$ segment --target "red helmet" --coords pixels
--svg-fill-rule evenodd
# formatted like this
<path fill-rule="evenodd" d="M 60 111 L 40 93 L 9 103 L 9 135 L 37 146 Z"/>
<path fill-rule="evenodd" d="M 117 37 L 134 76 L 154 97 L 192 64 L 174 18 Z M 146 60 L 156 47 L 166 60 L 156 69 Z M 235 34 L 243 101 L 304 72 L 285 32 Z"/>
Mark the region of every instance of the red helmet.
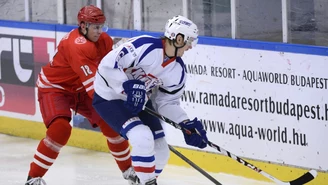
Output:
<path fill-rule="evenodd" d="M 106 19 L 105 15 L 103 14 L 102 10 L 97 7 L 93 5 L 88 5 L 83 7 L 82 7 L 77 16 L 78 21 L 78 25 L 80 25 L 81 22 L 92 23 L 97 23 L 101 24 L 105 23 Z"/>

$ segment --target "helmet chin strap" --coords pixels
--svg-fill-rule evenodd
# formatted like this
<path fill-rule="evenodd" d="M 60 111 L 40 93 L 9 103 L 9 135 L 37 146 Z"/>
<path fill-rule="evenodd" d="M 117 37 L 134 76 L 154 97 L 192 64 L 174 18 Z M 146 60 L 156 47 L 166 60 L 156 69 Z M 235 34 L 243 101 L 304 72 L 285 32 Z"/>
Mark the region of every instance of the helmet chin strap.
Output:
<path fill-rule="evenodd" d="M 82 28 L 81 27 L 79 28 L 80 32 L 80 34 L 81 32 L 83 36 L 87 38 L 88 30 L 88 23 L 82 22 L 80 23 L 84 23 L 86 27 L 86 29 L 85 27 L 86 33 L 84 33 L 82 32 Z"/>
<path fill-rule="evenodd" d="M 86 27 L 86 33 L 83 35 L 88 39 L 87 35 L 88 33 L 88 27 Z"/>
<path fill-rule="evenodd" d="M 82 29 L 80 26 L 80 34 L 81 32 L 83 36 L 88 40 L 91 40 L 87 37 L 88 31 L 89 23 L 85 23 L 86 25 L 86 29 L 85 27 L 86 32 L 84 34 L 81 29 Z"/>
<path fill-rule="evenodd" d="M 86 29 L 85 27 L 86 33 L 84 35 L 87 39 L 88 30 L 89 24 L 90 23 L 86 23 Z"/>
<path fill-rule="evenodd" d="M 174 57 L 178 57 L 177 56 L 178 49 L 183 48 L 186 44 L 185 42 L 184 45 L 180 46 L 181 47 L 176 46 L 176 42 L 177 44 L 176 40 L 173 40 L 173 45 L 175 48 L 175 52 Z"/>
<path fill-rule="evenodd" d="M 165 50 L 165 55 L 170 58 L 177 57 L 177 55 L 178 49 L 183 48 L 186 44 L 185 42 L 184 45 L 179 47 L 179 46 L 176 45 L 176 43 L 177 43 L 175 39 L 171 41 L 173 41 L 173 46 L 175 47 L 174 56 L 169 56 L 166 52 Z"/>

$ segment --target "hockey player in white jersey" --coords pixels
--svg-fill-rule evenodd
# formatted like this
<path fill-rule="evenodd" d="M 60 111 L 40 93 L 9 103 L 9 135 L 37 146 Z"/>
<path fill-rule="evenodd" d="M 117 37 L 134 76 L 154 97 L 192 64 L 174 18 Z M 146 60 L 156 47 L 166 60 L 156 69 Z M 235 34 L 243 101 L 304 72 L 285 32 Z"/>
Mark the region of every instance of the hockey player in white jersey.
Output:
<path fill-rule="evenodd" d="M 147 36 L 141 36 L 133 38 L 119 47 L 107 54 L 102 60 L 98 68 L 94 83 L 95 94 L 93 101 L 93 106 L 102 118 L 116 131 L 129 141 L 132 147 L 131 155 L 132 159 L 132 164 L 142 185 L 157 185 L 156 179 L 167 163 L 169 156 L 169 149 L 166 141 L 164 132 L 159 120 L 143 110 L 144 105 L 152 109 L 156 108 L 159 113 L 178 123 L 183 127 L 189 130 L 197 131 L 199 134 L 184 135 L 186 143 L 196 147 L 203 148 L 207 146 L 207 141 L 206 132 L 201 123 L 197 118 L 190 120 L 186 113 L 180 106 L 180 98 L 184 90 L 186 79 L 185 65 L 182 59 L 184 52 L 196 46 L 198 39 L 198 30 L 196 25 L 188 19 L 182 16 L 176 16 L 166 22 L 164 37 L 158 38 Z"/>

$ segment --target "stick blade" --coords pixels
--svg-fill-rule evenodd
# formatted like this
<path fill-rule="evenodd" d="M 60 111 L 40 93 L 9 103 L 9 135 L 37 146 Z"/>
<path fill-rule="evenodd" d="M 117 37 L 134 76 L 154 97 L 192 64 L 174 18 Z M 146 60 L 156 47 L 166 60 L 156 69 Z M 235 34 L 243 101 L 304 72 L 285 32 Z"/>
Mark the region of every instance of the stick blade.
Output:
<path fill-rule="evenodd" d="M 303 185 L 309 182 L 314 179 L 317 175 L 317 171 L 315 170 L 311 170 L 309 171 L 303 175 L 298 178 L 294 180 L 289 182 L 290 185 Z"/>

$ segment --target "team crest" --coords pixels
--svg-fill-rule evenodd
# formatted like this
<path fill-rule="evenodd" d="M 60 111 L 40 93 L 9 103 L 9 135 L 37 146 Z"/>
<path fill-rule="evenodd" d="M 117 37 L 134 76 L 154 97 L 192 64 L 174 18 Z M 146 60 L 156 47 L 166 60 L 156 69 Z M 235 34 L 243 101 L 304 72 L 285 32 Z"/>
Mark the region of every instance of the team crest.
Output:
<path fill-rule="evenodd" d="M 76 37 L 75 42 L 77 44 L 83 44 L 87 42 L 85 38 L 85 37 L 82 36 L 77 38 Z"/>

